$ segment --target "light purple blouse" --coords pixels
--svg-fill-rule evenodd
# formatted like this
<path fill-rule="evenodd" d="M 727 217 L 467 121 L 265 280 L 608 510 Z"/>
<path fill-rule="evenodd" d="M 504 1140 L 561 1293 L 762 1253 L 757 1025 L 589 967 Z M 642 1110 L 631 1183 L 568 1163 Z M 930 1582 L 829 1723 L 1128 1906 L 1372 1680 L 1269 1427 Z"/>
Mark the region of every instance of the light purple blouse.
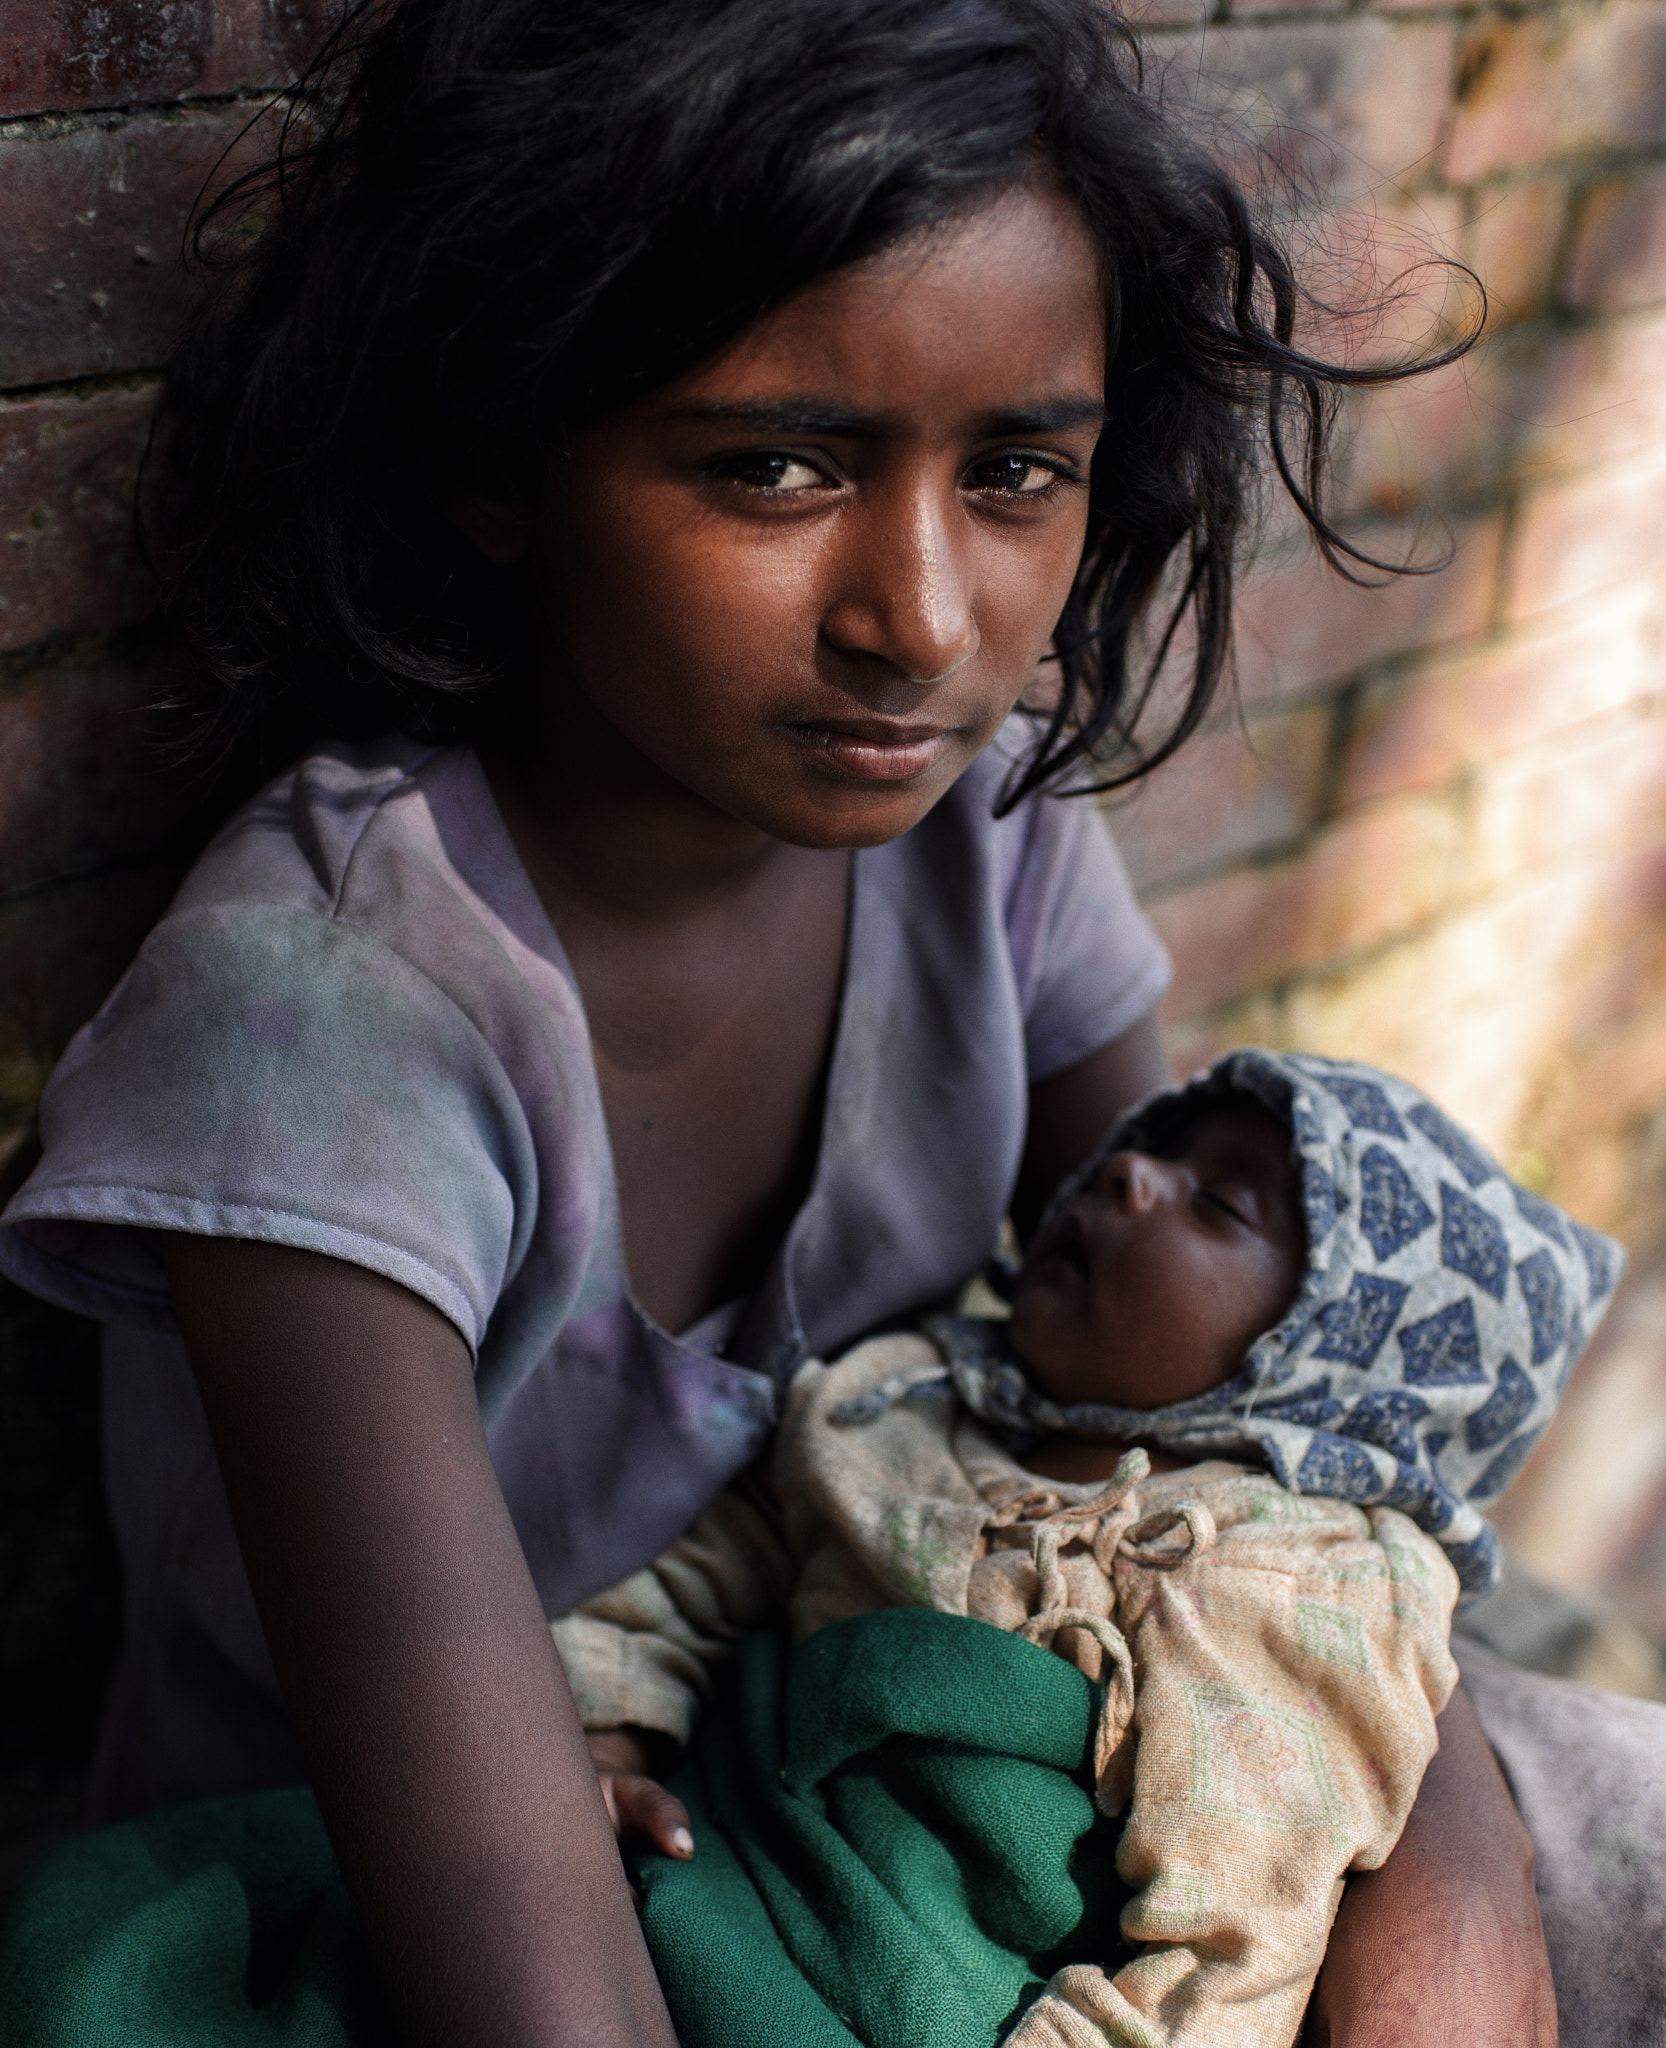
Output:
<path fill-rule="evenodd" d="M 177 1230 L 295 1245 L 374 1269 L 437 1306 L 471 1345 L 493 1459 L 546 1611 L 554 1615 L 654 1556 L 767 1440 L 780 1388 L 798 1364 L 950 1295 L 992 1248 L 1024 1143 L 1028 1083 L 1082 1059 L 1152 1011 L 1169 971 L 1091 801 L 1030 801 L 999 822 L 989 812 L 1009 759 L 992 748 L 913 832 L 855 856 L 845 970 L 814 1179 L 761 1291 L 739 1310 L 673 1337 L 645 1316 L 627 1289 L 614 1169 L 581 1000 L 570 966 L 511 843 L 474 754 L 391 738 L 368 747 L 322 746 L 271 785 L 216 837 L 111 998 L 72 1043 L 42 1099 L 43 1158 L 0 1224 L 0 1267 L 38 1295 L 106 1321 L 106 1461 L 127 1586 L 129 1648 L 115 1718 L 112 1809 L 293 1775 L 271 1670 L 152 1233 Z"/>

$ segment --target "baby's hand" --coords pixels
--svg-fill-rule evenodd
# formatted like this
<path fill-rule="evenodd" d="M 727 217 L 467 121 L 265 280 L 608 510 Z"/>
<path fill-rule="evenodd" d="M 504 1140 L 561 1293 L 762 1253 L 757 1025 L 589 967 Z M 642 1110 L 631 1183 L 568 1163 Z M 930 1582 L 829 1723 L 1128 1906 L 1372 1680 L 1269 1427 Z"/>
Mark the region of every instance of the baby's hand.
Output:
<path fill-rule="evenodd" d="M 585 1737 L 616 1838 L 644 1837 L 662 1852 L 686 1860 L 694 1855 L 694 1843 L 685 1807 L 646 1773 L 647 1757 L 641 1738 L 628 1730 L 592 1731 Z"/>

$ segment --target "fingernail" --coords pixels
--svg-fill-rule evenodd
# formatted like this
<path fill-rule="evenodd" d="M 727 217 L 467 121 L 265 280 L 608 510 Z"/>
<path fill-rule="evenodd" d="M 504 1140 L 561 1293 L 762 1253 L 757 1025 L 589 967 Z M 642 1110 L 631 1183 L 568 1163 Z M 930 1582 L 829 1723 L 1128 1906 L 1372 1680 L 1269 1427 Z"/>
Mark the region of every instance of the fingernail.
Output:
<path fill-rule="evenodd" d="M 672 1848 L 679 1854 L 685 1856 L 692 1856 L 694 1852 L 694 1842 L 691 1832 L 686 1827 L 678 1827 L 672 1831 L 670 1838 Z"/>

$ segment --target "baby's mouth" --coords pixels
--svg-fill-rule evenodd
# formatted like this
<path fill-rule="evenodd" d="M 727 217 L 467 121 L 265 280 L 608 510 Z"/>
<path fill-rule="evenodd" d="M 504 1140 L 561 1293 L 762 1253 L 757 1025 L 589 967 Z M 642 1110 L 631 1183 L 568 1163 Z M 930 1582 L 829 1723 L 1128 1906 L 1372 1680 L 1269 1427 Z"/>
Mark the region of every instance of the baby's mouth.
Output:
<path fill-rule="evenodd" d="M 1073 1211 L 1068 1211 L 1061 1219 L 1049 1252 L 1077 1270 L 1086 1278 L 1090 1271 L 1087 1243 L 1080 1217 Z"/>

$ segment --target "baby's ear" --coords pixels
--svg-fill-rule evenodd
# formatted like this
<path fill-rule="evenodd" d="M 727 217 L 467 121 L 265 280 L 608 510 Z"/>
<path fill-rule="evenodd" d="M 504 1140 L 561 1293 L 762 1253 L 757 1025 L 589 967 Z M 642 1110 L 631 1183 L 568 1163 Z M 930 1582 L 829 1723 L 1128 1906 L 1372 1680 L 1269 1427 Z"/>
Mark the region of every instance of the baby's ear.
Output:
<path fill-rule="evenodd" d="M 510 565 L 518 561 L 525 551 L 533 518 L 530 508 L 513 502 L 470 496 L 455 502 L 452 508 L 453 518 L 478 551 L 489 560 L 502 565 Z"/>

